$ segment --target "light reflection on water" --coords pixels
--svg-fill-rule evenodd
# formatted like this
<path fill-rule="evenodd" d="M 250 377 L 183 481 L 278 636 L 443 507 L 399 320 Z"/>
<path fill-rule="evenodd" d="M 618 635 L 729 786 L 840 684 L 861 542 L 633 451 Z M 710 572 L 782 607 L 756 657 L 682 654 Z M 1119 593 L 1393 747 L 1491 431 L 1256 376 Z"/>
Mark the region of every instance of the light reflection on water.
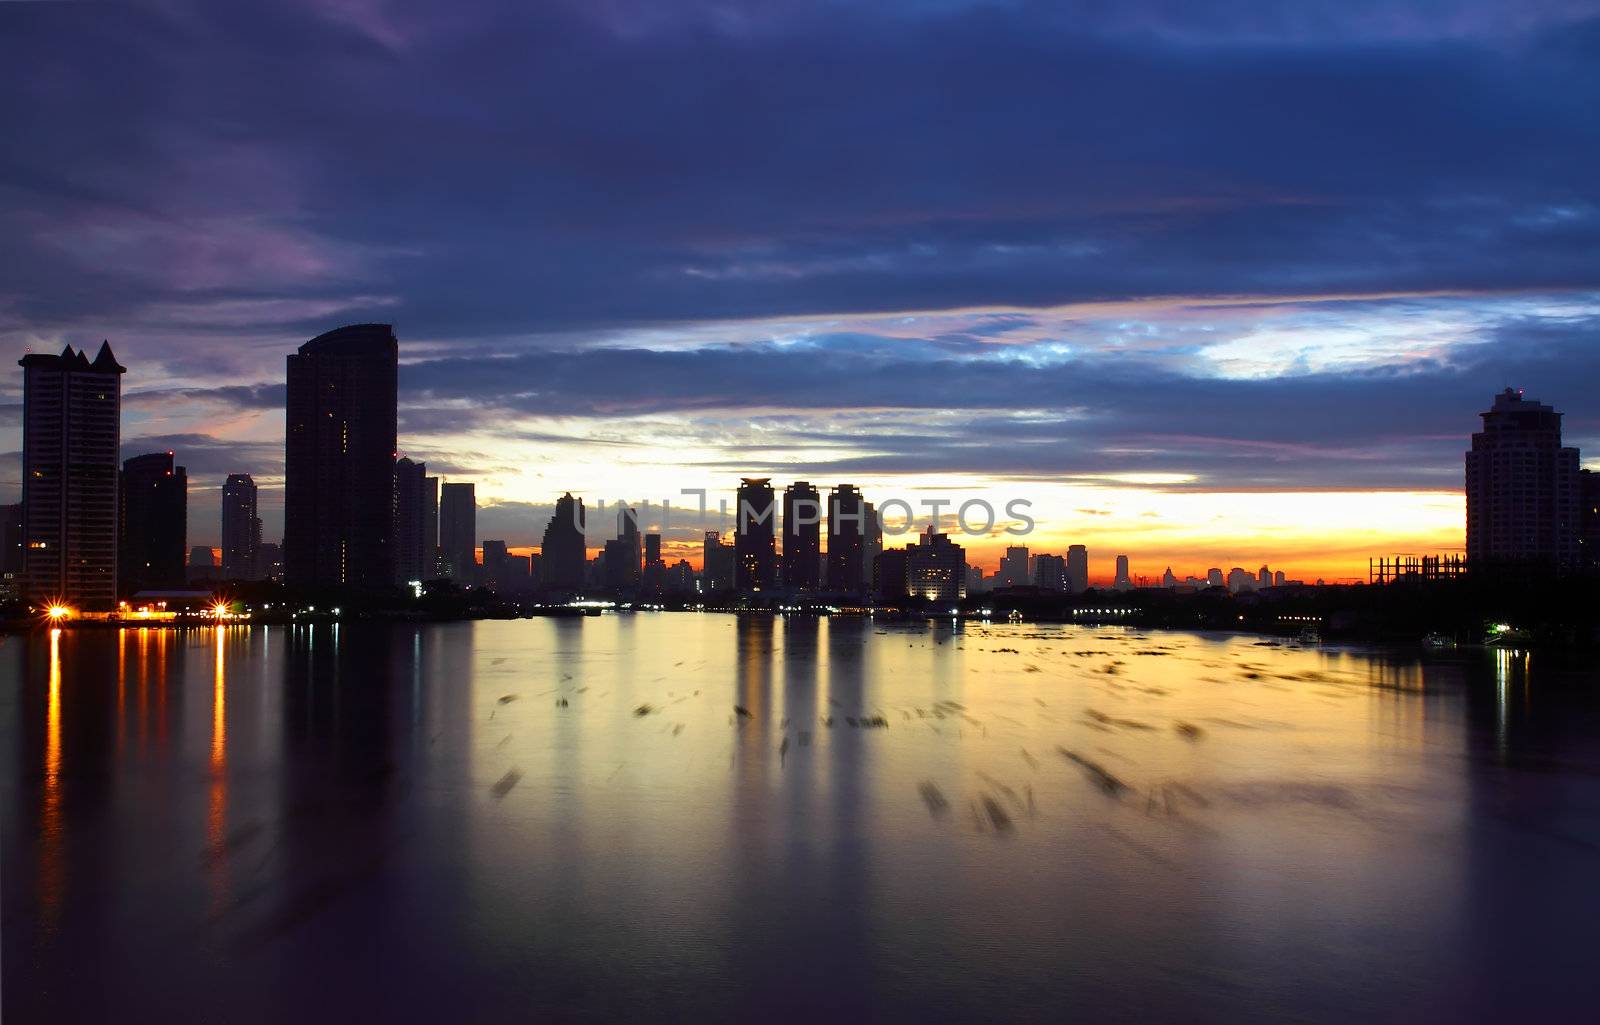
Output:
<path fill-rule="evenodd" d="M 1300 648 L 1237 637 L 1066 627 L 885 626 L 868 620 L 662 615 L 433 625 L 55 632 L 0 643 L 5 748 L 4 1011 L 28 1017 L 278 1020 L 314 1000 L 320 1017 L 798 1020 L 822 1015 L 914 1021 L 1126 1016 L 1183 1020 L 1538 1017 L 1599 996 L 1589 963 L 1600 888 L 1600 763 L 1595 676 L 1555 656 L 1465 651 L 1425 661 L 1412 654 Z M 77 981 L 86 960 L 97 964 L 95 987 Z"/>

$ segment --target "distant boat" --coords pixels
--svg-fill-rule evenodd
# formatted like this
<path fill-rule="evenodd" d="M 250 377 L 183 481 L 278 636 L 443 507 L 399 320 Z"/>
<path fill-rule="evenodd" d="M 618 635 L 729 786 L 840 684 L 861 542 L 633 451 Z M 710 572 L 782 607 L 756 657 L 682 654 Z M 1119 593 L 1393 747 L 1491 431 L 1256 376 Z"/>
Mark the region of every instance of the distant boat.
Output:
<path fill-rule="evenodd" d="M 1011 623 L 1019 623 L 1023 622 L 1023 616 L 1019 610 L 1014 609 L 1010 611 L 1007 617 L 1007 621 Z"/>

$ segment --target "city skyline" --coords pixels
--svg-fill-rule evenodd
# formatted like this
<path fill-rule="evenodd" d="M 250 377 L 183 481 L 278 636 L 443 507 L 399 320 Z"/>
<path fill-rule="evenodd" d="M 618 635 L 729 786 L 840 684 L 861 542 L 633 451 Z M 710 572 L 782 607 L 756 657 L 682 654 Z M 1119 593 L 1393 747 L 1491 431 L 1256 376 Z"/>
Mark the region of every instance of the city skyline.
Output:
<path fill-rule="evenodd" d="M 954 497 L 1031 498 L 1044 547 L 1127 552 L 1138 566 L 1292 564 L 1305 577 L 1361 578 L 1370 553 L 1458 548 L 1465 518 L 1458 443 L 1484 396 L 1514 385 L 1565 411 L 1569 444 L 1600 453 L 1600 420 L 1583 383 L 1600 376 L 1600 273 L 1590 256 L 1600 223 L 1595 136 L 1580 128 L 1600 89 L 1567 6 L 1467 4 L 1447 18 L 1423 3 L 1328 5 L 1310 21 L 1248 2 L 1218 12 L 1145 1 L 1045 18 L 1034 5 L 969 2 L 780 8 L 737 2 L 652 9 L 559 4 L 539 13 L 469 2 L 425 17 L 401 4 L 222 14 L 182 3 L 93 13 L 65 5 L 5 5 L 7 67 L 19 75 L 43 60 L 62 87 L 0 117 L 28 146 L 0 176 L 9 281 L 0 339 L 18 354 L 111 343 L 138 375 L 125 383 L 123 458 L 172 449 L 189 467 L 194 541 L 221 546 L 214 525 L 226 474 L 254 476 L 265 538 L 283 532 L 283 355 L 332 324 L 382 320 L 400 332 L 401 454 L 476 487 L 482 534 L 527 550 L 561 492 L 629 501 L 751 477 L 853 482 L 869 495 L 943 488 Z M 0 502 L 17 500 L 20 385 L 0 383 Z M 588 68 L 516 59 L 519 77 L 480 79 L 485 55 L 586 52 Z M 236 82 L 239 66 L 298 68 L 272 89 Z M 860 155 L 822 168 L 791 156 L 816 150 Z M 485 122 L 541 142 L 511 153 Z M 967 545 L 983 565 L 997 562 L 1004 538 Z M 608 150 L 591 132 L 610 124 L 627 144 Z M 665 541 L 674 556 L 696 547 L 688 531 Z M 347 58 L 370 87 L 344 88 Z"/>

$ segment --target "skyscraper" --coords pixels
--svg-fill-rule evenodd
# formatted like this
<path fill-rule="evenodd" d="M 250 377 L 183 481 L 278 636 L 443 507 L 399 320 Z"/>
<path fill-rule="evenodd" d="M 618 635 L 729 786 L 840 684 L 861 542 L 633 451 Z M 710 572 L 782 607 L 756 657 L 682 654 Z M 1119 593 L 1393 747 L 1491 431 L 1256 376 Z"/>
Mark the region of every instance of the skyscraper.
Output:
<path fill-rule="evenodd" d="M 184 564 L 186 541 L 187 481 L 185 467 L 174 465 L 174 455 L 171 451 L 137 456 L 124 461 L 120 479 L 119 565 L 119 590 L 128 594 L 142 589 L 182 587 L 186 579 Z"/>
<path fill-rule="evenodd" d="M 403 584 L 434 579 L 435 551 L 437 547 L 437 479 L 426 475 L 426 464 L 402 457 L 394 462 L 394 530 L 395 582 Z M 430 525 L 435 532 L 430 535 Z"/>
<path fill-rule="evenodd" d="M 261 521 L 258 515 L 258 490 L 249 474 L 232 474 L 227 477 L 223 487 L 221 516 L 222 578 L 233 580 L 255 580 L 261 577 L 259 554 L 261 539 Z"/>
<path fill-rule="evenodd" d="M 584 586 L 587 558 L 584 532 L 586 525 L 583 501 L 567 493 L 557 501 L 555 510 L 543 534 L 541 549 L 540 571 L 541 585 L 558 590 L 574 590 Z"/>
<path fill-rule="evenodd" d="M 862 587 L 863 591 L 871 591 L 874 579 L 873 568 L 875 560 L 883 553 L 883 535 L 882 524 L 872 502 L 864 500 L 862 504 L 863 517 L 862 524 L 862 558 L 863 566 Z"/>
<path fill-rule="evenodd" d="M 821 565 L 821 531 L 822 511 L 818 489 L 807 481 L 797 481 L 785 488 L 782 508 L 783 552 L 783 584 L 790 589 L 814 590 L 819 586 Z"/>
<path fill-rule="evenodd" d="M 919 542 L 907 547 L 906 565 L 907 591 L 912 597 L 930 601 L 958 601 L 965 596 L 965 570 L 964 549 L 950 540 L 948 536 L 937 532 L 931 523 Z"/>
<path fill-rule="evenodd" d="M 702 592 L 708 594 L 714 594 L 731 590 L 734 583 L 734 546 L 722 542 L 720 532 L 709 531 L 703 537 Z"/>
<path fill-rule="evenodd" d="M 865 502 L 859 490 L 854 485 L 842 484 L 832 488 L 828 501 L 827 552 L 827 586 L 829 590 L 849 593 L 857 591 L 863 578 L 865 522 L 866 516 Z"/>
<path fill-rule="evenodd" d="M 1561 415 L 1551 407 L 1523 397 L 1520 391 L 1508 388 L 1495 398 L 1492 408 L 1482 414 L 1483 430 L 1474 434 L 1466 460 L 1467 556 L 1471 566 L 1517 563 L 1570 569 L 1577 565 L 1580 510 L 1578 449 L 1561 446 Z"/>
<path fill-rule="evenodd" d="M 1028 569 L 1030 558 L 1029 548 L 1022 546 L 1009 546 L 1002 557 L 998 570 L 998 584 L 1002 587 L 1014 587 L 1028 585 L 1031 581 Z"/>
<path fill-rule="evenodd" d="M 118 538 L 118 464 L 120 437 L 120 386 L 125 368 L 118 364 L 107 342 L 102 345 L 93 361 L 69 346 L 58 356 L 31 353 L 18 361 L 24 370 L 22 481 L 25 597 L 36 601 L 61 600 L 85 609 L 110 610 L 117 600 Z"/>
<path fill-rule="evenodd" d="M 397 432 L 397 381 L 398 343 L 391 324 L 362 324 L 338 328 L 312 339 L 287 358 L 285 533 L 286 582 L 294 586 L 347 585 L 371 589 L 386 587 L 393 581 L 393 469 Z"/>
<path fill-rule="evenodd" d="M 1579 529 L 1580 561 L 1585 570 L 1592 573 L 1600 572 L 1600 472 L 1582 469 L 1579 476 L 1580 506 L 1580 525 Z"/>
<path fill-rule="evenodd" d="M 1042 590 L 1066 591 L 1067 579 L 1065 559 L 1058 555 L 1040 554 L 1034 560 L 1034 584 Z"/>
<path fill-rule="evenodd" d="M 1117 555 L 1115 565 L 1115 574 L 1113 586 L 1117 591 L 1126 591 L 1132 588 L 1129 566 L 1129 560 L 1127 555 Z"/>
<path fill-rule="evenodd" d="M 768 478 L 743 478 L 737 493 L 735 548 L 735 588 L 741 591 L 758 591 L 769 589 L 775 581 L 775 521 L 777 512 L 773 489 Z"/>
<path fill-rule="evenodd" d="M 638 587 L 641 573 L 642 539 L 639 529 L 637 511 L 625 505 L 621 505 L 618 510 L 618 528 L 617 539 L 622 545 L 615 561 L 608 555 L 607 572 L 617 574 L 618 586 L 629 588 Z M 619 564 L 612 566 L 613 560 Z"/>
<path fill-rule="evenodd" d="M 448 578 L 469 585 L 477 580 L 475 483 L 447 482 L 442 485 L 439 507 L 439 543 Z"/>
<path fill-rule="evenodd" d="M 1088 553 L 1085 545 L 1071 545 L 1068 549 L 1066 560 L 1066 567 L 1068 590 L 1074 594 L 1080 594 L 1088 589 Z"/>

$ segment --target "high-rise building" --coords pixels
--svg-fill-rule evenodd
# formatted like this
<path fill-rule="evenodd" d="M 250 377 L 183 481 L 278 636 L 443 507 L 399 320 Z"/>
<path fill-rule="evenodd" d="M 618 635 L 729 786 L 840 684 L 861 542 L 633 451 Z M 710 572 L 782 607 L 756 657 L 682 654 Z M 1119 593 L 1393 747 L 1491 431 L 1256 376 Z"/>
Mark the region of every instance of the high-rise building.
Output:
<path fill-rule="evenodd" d="M 1006 550 L 1000 562 L 997 577 L 997 584 L 1002 587 L 1014 587 L 1028 585 L 1031 581 L 1028 569 L 1030 556 L 1029 549 L 1024 546 L 1010 546 Z"/>
<path fill-rule="evenodd" d="M 768 478 L 743 478 L 737 492 L 735 544 L 735 588 L 745 592 L 769 590 L 776 580 L 775 522 L 777 511 L 773 489 Z"/>
<path fill-rule="evenodd" d="M 110 610 L 118 598 L 118 464 L 120 437 L 120 386 L 125 368 L 118 364 L 107 342 L 102 344 L 94 360 L 68 346 L 60 355 L 30 354 L 18 361 L 24 370 L 22 481 L 25 597 L 37 601 L 63 601 L 86 610 Z"/>
<path fill-rule="evenodd" d="M 477 557 L 475 483 L 447 482 L 442 485 L 439 508 L 439 543 L 448 578 L 464 585 L 475 584 L 478 570 Z"/>
<path fill-rule="evenodd" d="M 821 564 L 821 531 L 822 511 L 819 490 L 809 482 L 798 481 L 785 488 L 782 508 L 783 552 L 783 583 L 788 589 L 813 590 L 820 586 Z"/>
<path fill-rule="evenodd" d="M 620 505 L 618 511 L 617 540 L 622 543 L 615 561 L 608 554 L 607 561 L 607 573 L 616 575 L 617 583 L 611 585 L 609 576 L 607 585 L 624 588 L 634 588 L 638 586 L 641 576 L 642 539 L 639 527 L 637 511 L 626 505 Z"/>
<path fill-rule="evenodd" d="M 660 533 L 652 532 L 644 535 L 644 559 L 647 566 L 661 561 L 661 546 L 662 538 Z"/>
<path fill-rule="evenodd" d="M 1066 590 L 1067 577 L 1065 558 L 1056 555 L 1042 554 L 1034 558 L 1034 584 L 1042 590 L 1061 591 Z"/>
<path fill-rule="evenodd" d="M 286 579 L 291 586 L 345 585 L 369 589 L 385 588 L 393 581 L 393 470 L 397 433 L 397 381 L 398 343 L 391 324 L 362 324 L 338 328 L 312 339 L 287 358 L 285 533 Z"/>
<path fill-rule="evenodd" d="M 1128 555 L 1117 555 L 1115 565 L 1115 574 L 1113 588 L 1119 591 L 1129 590 L 1133 587 L 1130 575 Z"/>
<path fill-rule="evenodd" d="M 1257 584 L 1259 588 L 1266 588 L 1271 587 L 1273 582 L 1271 571 L 1267 565 L 1262 565 L 1259 569 L 1257 575 Z"/>
<path fill-rule="evenodd" d="M 215 553 L 210 545 L 191 547 L 189 551 L 187 574 L 187 582 L 192 583 L 212 582 L 218 579 L 219 571 Z"/>
<path fill-rule="evenodd" d="M 1234 594 L 1252 591 L 1256 589 L 1256 578 L 1245 569 L 1238 567 L 1233 567 L 1227 574 L 1227 586 L 1229 591 Z"/>
<path fill-rule="evenodd" d="M 20 578 L 23 565 L 22 505 L 17 503 L 0 506 L 0 574 Z"/>
<path fill-rule="evenodd" d="M 1220 587 L 1225 586 L 1225 581 L 1223 573 L 1220 568 L 1213 567 L 1208 569 L 1206 581 L 1208 587 Z"/>
<path fill-rule="evenodd" d="M 1565 570 L 1578 566 L 1580 508 L 1578 450 L 1561 445 L 1561 415 L 1551 407 L 1523 397 L 1520 391 L 1508 388 L 1496 397 L 1491 409 L 1481 414 L 1484 428 L 1472 436 L 1471 449 L 1466 455 L 1467 549 L 1469 567 L 1502 564 L 1536 564 Z"/>
<path fill-rule="evenodd" d="M 911 597 L 931 601 L 960 601 L 965 595 L 965 570 L 964 549 L 950 540 L 948 536 L 937 532 L 931 523 L 919 542 L 907 547 L 906 588 Z"/>
<path fill-rule="evenodd" d="M 1580 515 L 1579 533 L 1580 561 L 1585 570 L 1592 573 L 1600 572 L 1600 473 L 1592 470 L 1582 470 L 1579 475 Z"/>
<path fill-rule="evenodd" d="M 882 523 L 872 502 L 863 500 L 862 505 L 863 518 L 862 525 L 862 557 L 863 565 L 862 590 L 870 591 L 874 579 L 873 568 L 876 558 L 884 551 Z"/>
<path fill-rule="evenodd" d="M 899 601 L 908 597 L 908 548 L 886 550 L 880 553 L 874 561 L 874 576 L 872 592 L 878 599 L 888 601 Z"/>
<path fill-rule="evenodd" d="M 175 465 L 173 453 L 169 451 L 133 457 L 124 461 L 120 478 L 119 565 L 119 591 L 130 594 L 143 589 L 182 587 L 186 579 L 184 561 L 186 542 L 187 480 L 185 467 Z"/>
<path fill-rule="evenodd" d="M 842 484 L 833 488 L 828 499 L 827 549 L 826 555 L 827 575 L 826 587 L 832 591 L 850 593 L 859 590 L 865 569 L 870 571 L 870 564 L 864 562 L 864 540 L 867 533 L 866 522 L 866 504 L 859 490 L 854 485 Z"/>
<path fill-rule="evenodd" d="M 1166 589 L 1175 589 L 1178 585 L 1178 581 L 1169 564 L 1164 573 L 1162 580 L 1162 587 Z"/>
<path fill-rule="evenodd" d="M 735 546 L 724 543 L 719 532 L 709 531 L 704 534 L 703 549 L 702 589 L 705 594 L 714 594 L 733 590 L 735 578 Z"/>
<path fill-rule="evenodd" d="M 437 479 L 426 475 L 426 464 L 401 456 L 394 464 L 394 532 L 395 582 L 401 584 L 434 579 L 437 546 Z"/>
<path fill-rule="evenodd" d="M 1088 553 L 1085 545 L 1070 545 L 1066 556 L 1068 588 L 1071 594 L 1080 594 L 1088 589 Z"/>
<path fill-rule="evenodd" d="M 558 590 L 575 590 L 584 586 L 587 569 L 587 552 L 585 539 L 586 517 L 583 501 L 575 498 L 568 492 L 558 499 L 554 512 L 543 534 L 540 555 L 540 581 L 542 586 Z"/>
<path fill-rule="evenodd" d="M 254 580 L 260 578 L 259 552 L 261 541 L 261 521 L 258 514 L 258 488 L 249 474 L 232 474 L 227 477 L 223 487 L 221 516 L 222 578 L 232 580 Z"/>
<path fill-rule="evenodd" d="M 1280 587 L 1285 585 L 1286 581 L 1286 575 L 1284 571 L 1279 570 L 1274 573 L 1273 585 Z"/>
<path fill-rule="evenodd" d="M 260 577 L 267 580 L 278 582 L 282 581 L 284 573 L 282 546 L 276 543 L 263 542 L 258 549 L 258 562 Z"/>

